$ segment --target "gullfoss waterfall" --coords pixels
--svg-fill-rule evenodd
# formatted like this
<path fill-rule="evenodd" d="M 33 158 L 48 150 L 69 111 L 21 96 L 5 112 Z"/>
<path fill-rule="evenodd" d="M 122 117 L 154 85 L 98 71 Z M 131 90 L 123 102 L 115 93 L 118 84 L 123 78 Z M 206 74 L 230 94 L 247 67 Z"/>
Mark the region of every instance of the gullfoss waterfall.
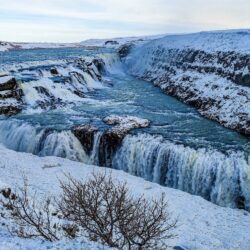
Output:
<path fill-rule="evenodd" d="M 87 163 L 119 169 L 157 183 L 185 191 L 195 195 L 199 195 L 210 201 L 222 206 L 243 208 L 250 211 L 250 186 L 249 143 L 247 139 L 237 133 L 222 127 L 216 123 L 201 117 L 196 110 L 166 95 L 149 83 L 133 78 L 125 72 L 117 54 L 111 51 L 98 52 L 89 50 L 86 56 L 81 57 L 83 51 L 74 51 L 72 57 L 62 60 L 58 54 L 58 50 L 39 51 L 41 58 L 32 61 L 12 62 L 3 69 L 17 80 L 17 87 L 22 90 L 22 112 L 17 113 L 15 117 L 1 117 L 0 124 L 0 142 L 7 147 L 16 151 L 27 152 L 41 156 L 56 156 Z M 60 49 L 60 53 L 66 54 L 67 49 Z M 112 115 L 113 121 L 103 119 Z M 23 54 L 24 59 L 27 52 L 17 52 Z M 47 61 L 40 62 L 45 56 Z"/>

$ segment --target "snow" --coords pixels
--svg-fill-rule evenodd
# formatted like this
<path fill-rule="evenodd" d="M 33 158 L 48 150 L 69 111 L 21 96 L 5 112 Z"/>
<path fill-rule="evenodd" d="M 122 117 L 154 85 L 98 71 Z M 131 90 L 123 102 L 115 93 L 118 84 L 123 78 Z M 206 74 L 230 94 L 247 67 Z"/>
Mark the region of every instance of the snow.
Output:
<path fill-rule="evenodd" d="M 75 48 L 84 47 L 79 43 L 20 43 L 12 42 L 14 43 L 6 42 L 1 42 L 0 40 L 0 52 L 3 52 L 13 50 L 32 49 L 36 49 L 61 48 Z"/>
<path fill-rule="evenodd" d="M 135 195 L 139 195 L 143 194 L 149 198 L 157 198 L 161 193 L 165 193 L 169 202 L 169 207 L 170 211 L 174 217 L 178 217 L 179 225 L 176 232 L 178 237 L 170 242 L 172 246 L 181 246 L 187 249 L 200 250 L 209 250 L 213 249 L 220 250 L 238 249 L 245 250 L 249 250 L 250 238 L 249 234 L 250 214 L 245 211 L 220 207 L 208 202 L 200 197 L 191 195 L 178 190 L 163 187 L 158 185 L 120 171 L 91 166 L 61 158 L 51 157 L 40 158 L 31 154 L 25 153 L 18 153 L 7 149 L 0 145 L 0 153 L 1 157 L 0 168 L 4 171 L 1 171 L 0 181 L 1 187 L 13 187 L 17 184 L 21 184 L 23 174 L 28 178 L 30 187 L 32 190 L 37 192 L 37 197 L 50 194 L 58 195 L 60 193 L 59 184 L 59 180 L 66 178 L 65 174 L 70 173 L 73 177 L 81 179 L 88 179 L 92 172 L 97 172 L 110 171 L 115 180 L 119 182 L 126 181 L 131 192 Z M 52 243 L 37 239 L 27 240 L 11 236 L 4 226 L 0 224 L 0 249 L 20 249 L 24 250 L 29 249 L 102 249 L 100 245 L 90 242 L 85 239 L 79 239 L 71 241 L 67 240 L 63 240 Z"/>
<path fill-rule="evenodd" d="M 4 84 L 13 78 L 12 76 L 2 76 L 4 77 L 0 77 L 0 84 Z"/>
<path fill-rule="evenodd" d="M 118 125 L 118 127 L 129 130 L 135 128 L 143 128 L 148 127 L 150 123 L 147 119 L 143 119 L 138 117 L 132 116 L 123 116 L 111 115 L 109 116 L 104 118 L 104 122 L 110 125 Z"/>
<path fill-rule="evenodd" d="M 157 35 L 153 36 L 148 36 L 130 37 L 124 37 L 105 39 L 89 39 L 82 42 L 81 41 L 81 45 L 88 47 L 102 47 L 117 48 L 121 46 L 122 45 L 129 43 L 143 44 L 147 42 L 156 39 L 161 38 L 165 35 Z M 113 41 L 113 45 L 112 43 Z"/>
<path fill-rule="evenodd" d="M 169 35 L 161 39 L 154 41 L 150 44 L 153 46 L 163 45 L 167 49 L 191 49 L 193 48 L 197 50 L 202 50 L 207 52 L 222 51 L 233 51 L 250 54 L 250 28 L 245 30 L 234 30 L 220 31 L 202 32 L 190 34 L 173 35 Z"/>

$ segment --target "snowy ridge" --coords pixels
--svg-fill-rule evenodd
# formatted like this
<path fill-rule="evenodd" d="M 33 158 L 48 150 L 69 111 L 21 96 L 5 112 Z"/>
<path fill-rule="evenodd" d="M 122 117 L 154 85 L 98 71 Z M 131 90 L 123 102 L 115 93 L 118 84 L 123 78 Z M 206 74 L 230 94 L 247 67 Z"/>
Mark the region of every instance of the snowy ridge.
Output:
<path fill-rule="evenodd" d="M 225 51 L 225 52 L 230 51 L 238 52 L 246 54 L 250 54 L 250 28 L 245 30 L 232 30 L 218 31 L 202 32 L 190 34 L 182 35 L 184 34 L 178 35 L 169 35 L 159 40 L 153 41 L 150 46 L 157 46 L 161 45 L 166 49 L 192 49 L 206 51 L 206 52 Z"/>
<path fill-rule="evenodd" d="M 165 35 L 157 35 L 153 36 L 148 36 L 130 37 L 125 37 L 106 39 L 89 39 L 82 42 L 81 41 L 81 45 L 88 47 L 102 47 L 117 48 L 125 44 L 132 43 L 139 44 L 143 44 L 149 41 L 156 39 L 162 38 Z"/>
<path fill-rule="evenodd" d="M 249 213 L 239 210 L 233 210 L 229 208 L 223 208 L 210 203 L 199 197 L 190 195 L 181 191 L 160 186 L 156 184 L 148 182 L 120 171 L 112 170 L 112 176 L 119 182 L 126 181 L 131 191 L 135 195 L 143 194 L 147 197 L 157 197 L 163 192 L 166 194 L 173 217 L 178 217 L 179 221 L 179 226 L 177 229 L 178 238 L 172 240 L 169 244 L 173 246 L 180 246 L 186 249 L 201 250 L 209 250 L 213 249 L 220 250 L 232 250 L 236 249 L 247 250 L 250 243 L 249 232 L 250 217 Z M 25 153 L 17 153 L 0 146 L 1 160 L 0 167 L 4 169 L 0 178 L 1 187 L 14 187 L 17 183 L 22 184 L 22 175 L 25 174 L 29 180 L 29 183 L 32 190 L 37 192 L 38 197 L 44 194 L 59 194 L 59 179 L 65 178 L 65 173 L 69 173 L 76 178 L 87 179 L 93 171 L 97 172 L 107 171 L 107 169 L 86 165 L 64 159 L 52 157 L 41 158 Z M 41 240 L 26 240 L 10 236 L 5 227 L 0 225 L 0 249 L 20 249 L 24 250 L 29 249 L 95 249 L 103 249 L 102 246 L 84 239 L 83 240 L 77 239 L 72 241 L 64 240 L 53 243 L 46 242 Z"/>
<path fill-rule="evenodd" d="M 1 42 L 0 40 L 0 52 L 11 51 L 11 50 L 36 49 L 61 48 L 78 48 L 83 46 L 79 43 L 25 43 L 7 42 Z"/>

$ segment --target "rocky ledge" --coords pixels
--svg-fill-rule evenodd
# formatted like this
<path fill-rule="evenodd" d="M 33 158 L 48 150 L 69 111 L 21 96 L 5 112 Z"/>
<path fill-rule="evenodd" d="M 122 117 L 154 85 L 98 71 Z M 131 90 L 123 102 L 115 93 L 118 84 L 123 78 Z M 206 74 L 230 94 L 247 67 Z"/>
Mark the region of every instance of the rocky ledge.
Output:
<path fill-rule="evenodd" d="M 0 75 L 0 114 L 9 115 L 13 115 L 18 113 L 21 112 L 22 108 L 22 99 L 23 93 L 18 84 L 16 80 L 16 79 L 9 75 L 4 73 L 3 73 L 1 74 Z"/>
<path fill-rule="evenodd" d="M 73 128 L 72 131 L 81 143 L 86 153 L 90 155 L 98 148 L 97 156 L 98 162 L 94 163 L 100 166 L 105 166 L 110 167 L 112 164 L 112 160 L 115 153 L 120 146 L 124 138 L 132 129 L 141 128 L 147 128 L 151 123 L 147 120 L 132 116 L 121 116 L 111 115 L 103 119 L 103 122 L 107 124 L 113 126 L 100 133 L 96 127 L 90 124 L 86 125 L 78 126 Z M 94 146 L 95 142 L 98 144 L 94 150 Z"/>

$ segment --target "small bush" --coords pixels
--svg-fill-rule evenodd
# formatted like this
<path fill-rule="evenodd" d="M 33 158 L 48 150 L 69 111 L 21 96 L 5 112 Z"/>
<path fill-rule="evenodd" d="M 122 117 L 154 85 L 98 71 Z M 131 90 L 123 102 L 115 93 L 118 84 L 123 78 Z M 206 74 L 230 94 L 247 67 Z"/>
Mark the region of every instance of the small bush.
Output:
<path fill-rule="evenodd" d="M 59 239 L 58 234 L 58 226 L 57 222 L 53 222 L 54 220 L 51 210 L 53 205 L 52 202 L 52 198 L 47 198 L 42 201 L 37 201 L 36 193 L 31 196 L 28 193 L 28 186 L 27 181 L 25 178 L 23 187 L 19 188 L 15 193 L 12 193 L 11 189 L 7 189 L 8 191 L 1 190 L 5 199 L 1 200 L 1 204 L 5 209 L 7 213 L 7 218 L 13 221 L 14 227 L 8 228 L 11 233 L 20 237 L 25 238 L 30 238 L 41 237 L 49 241 L 54 241 Z"/>
<path fill-rule="evenodd" d="M 61 182 L 61 187 L 63 192 L 60 198 L 59 206 L 59 210 L 63 213 L 64 217 L 76 224 L 83 229 L 83 233 L 93 240 L 100 241 L 104 244 L 121 249 L 160 249 L 162 244 L 167 240 L 174 237 L 173 230 L 176 226 L 176 220 L 171 220 L 171 217 L 167 210 L 168 206 L 164 195 L 162 194 L 160 199 L 156 200 L 148 200 L 142 196 L 138 198 L 133 197 L 130 193 L 126 183 L 119 183 L 115 182 L 110 175 L 102 174 L 93 174 L 92 178 L 84 182 L 69 177 L 68 182 Z M 165 245 L 163 249 L 167 249 Z"/>

